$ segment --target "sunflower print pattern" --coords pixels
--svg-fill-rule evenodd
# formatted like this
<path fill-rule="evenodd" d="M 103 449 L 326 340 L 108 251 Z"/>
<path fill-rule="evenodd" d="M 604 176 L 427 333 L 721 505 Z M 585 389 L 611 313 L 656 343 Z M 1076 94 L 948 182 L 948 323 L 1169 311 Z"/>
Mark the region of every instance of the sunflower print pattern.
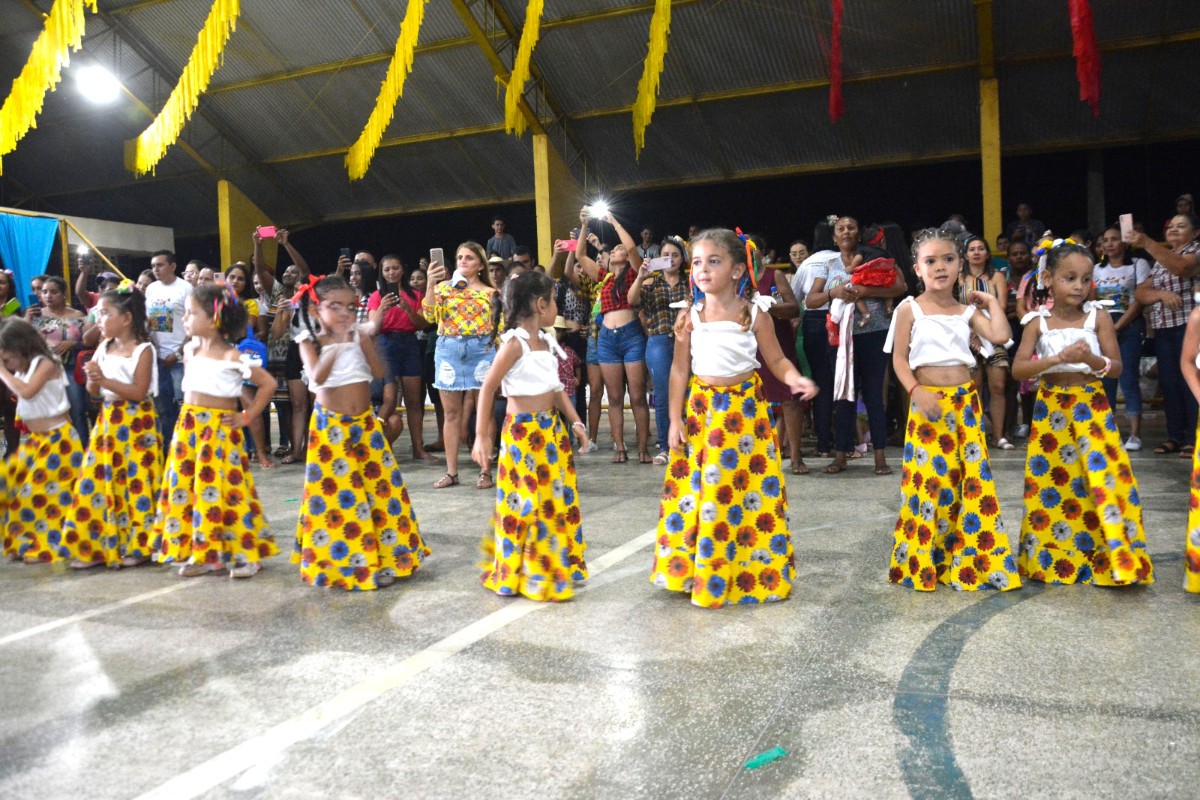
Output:
<path fill-rule="evenodd" d="M 651 582 L 661 588 L 689 594 L 693 604 L 706 608 L 784 600 L 790 595 L 795 568 L 793 546 L 787 524 L 787 495 L 770 412 L 757 373 L 747 381 L 731 387 L 712 386 L 693 376 L 690 383 L 685 422 L 686 448 L 671 453 L 664 484 Z"/>
<path fill-rule="evenodd" d="M 1106 586 L 1154 583 L 1152 565 L 1147 552 L 1138 487 L 1105 394 L 1098 380 L 1083 385 L 1069 387 L 1041 385 L 1037 393 L 1028 447 L 1024 488 L 1026 515 L 1022 526 L 1019 565 L 1022 574 L 1036 581 L 1060 584 L 1090 583 Z"/>
<path fill-rule="evenodd" d="M 1200 451 L 1193 453 L 1193 462 L 1191 475 L 1188 526 L 1185 550 L 1185 560 L 1184 587 L 1188 592 L 1200 593 Z M 1200 422 L 1197 429 L 1200 430 Z"/>
<path fill-rule="evenodd" d="M 914 404 L 910 405 L 903 457 L 901 492 L 903 501 L 895 529 L 888 581 L 920 591 L 934 591 L 938 582 L 966 592 L 982 589 L 1012 590 L 1022 586 L 1000 511 L 981 422 L 981 406 L 972 384 L 949 387 L 923 387 L 937 395 L 942 415 L 933 422 Z"/>
<path fill-rule="evenodd" d="M 407 577 L 417 570 L 430 551 L 422 540 L 403 477 L 379 421 L 370 410 L 359 415 L 342 415 L 317 404 L 310 421 L 305 484 L 292 561 L 300 565 L 301 579 L 314 586 L 356 590 L 373 590 L 379 577 Z"/>
<path fill-rule="evenodd" d="M 10 494 L 4 531 L 4 555 L 11 558 L 47 562 L 65 559 L 69 554 L 63 540 L 66 511 L 70 508 L 84 453 L 81 440 L 72 424 L 64 423 L 46 432 L 30 432 L 21 444 L 16 456 L 9 461 L 7 481 Z"/>
<path fill-rule="evenodd" d="M 534 601 L 567 601 L 574 595 L 574 586 L 588 578 L 575 468 L 568 430 L 556 412 L 507 414 L 503 428 L 497 470 L 496 506 L 490 531 L 482 539 L 483 559 L 481 563 L 483 585 L 498 594 L 508 596 L 522 595 Z"/>
<path fill-rule="evenodd" d="M 213 569 L 234 568 L 261 561 L 279 552 L 258 499 L 245 451 L 242 428 L 223 426 L 221 419 L 229 410 L 184 404 L 181 408 L 159 495 L 155 531 L 160 543 L 155 559 L 163 563 L 182 562 L 209 564 Z"/>
<path fill-rule="evenodd" d="M 156 498 L 162 475 L 161 442 L 154 403 L 148 398 L 138 403 L 110 400 L 103 403 L 90 437 L 90 443 L 66 521 L 64 541 L 71 558 L 84 563 L 103 563 L 112 568 L 119 567 L 123 558 L 149 559 L 157 548 L 154 533 Z"/>

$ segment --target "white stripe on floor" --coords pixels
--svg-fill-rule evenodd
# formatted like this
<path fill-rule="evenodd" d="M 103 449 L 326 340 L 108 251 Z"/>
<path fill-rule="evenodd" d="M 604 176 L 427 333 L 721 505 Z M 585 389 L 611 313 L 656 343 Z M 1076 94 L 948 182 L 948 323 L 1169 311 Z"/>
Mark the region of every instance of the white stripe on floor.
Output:
<path fill-rule="evenodd" d="M 199 585 L 203 581 L 183 581 L 166 587 L 134 596 L 70 616 L 57 619 L 26 629 L 0 637 L 0 647 L 52 630 L 86 620 L 106 613 L 180 590 L 189 586 Z"/>
<path fill-rule="evenodd" d="M 463 628 L 399 663 L 305 711 L 181 774 L 136 799 L 182 800 L 194 798 L 241 774 L 258 763 L 276 759 L 290 746 L 310 738 L 388 692 L 407 683 L 424 672 L 514 622 L 551 604 L 534 602 L 522 598 L 514 600 L 503 608 Z M 651 530 L 588 562 L 590 577 L 594 577 L 652 544 L 657 530 Z"/>

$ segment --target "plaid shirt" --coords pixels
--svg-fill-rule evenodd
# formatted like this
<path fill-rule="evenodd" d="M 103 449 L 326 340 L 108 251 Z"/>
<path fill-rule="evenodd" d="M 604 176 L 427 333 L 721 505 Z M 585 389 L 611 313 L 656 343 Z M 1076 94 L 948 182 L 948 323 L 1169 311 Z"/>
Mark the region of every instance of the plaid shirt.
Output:
<path fill-rule="evenodd" d="M 1194 292 L 1200 282 L 1197 278 L 1181 278 L 1174 275 L 1159 262 L 1155 262 L 1150 275 L 1153 288 L 1179 294 L 1183 301 L 1182 306 L 1177 310 L 1167 309 L 1161 301 L 1149 307 L 1148 313 L 1151 324 L 1156 329 L 1172 328 L 1185 325 L 1192 310 L 1195 305 Z M 1180 255 L 1194 254 L 1200 251 L 1200 242 L 1193 242 L 1180 251 Z"/>
<path fill-rule="evenodd" d="M 674 287 L 670 286 L 664 277 L 657 275 L 642 283 L 640 308 L 645 316 L 645 329 L 647 335 L 660 335 L 672 333 L 678 311 L 669 307 L 673 303 L 686 300 L 688 295 L 688 282 L 681 276 Z"/>

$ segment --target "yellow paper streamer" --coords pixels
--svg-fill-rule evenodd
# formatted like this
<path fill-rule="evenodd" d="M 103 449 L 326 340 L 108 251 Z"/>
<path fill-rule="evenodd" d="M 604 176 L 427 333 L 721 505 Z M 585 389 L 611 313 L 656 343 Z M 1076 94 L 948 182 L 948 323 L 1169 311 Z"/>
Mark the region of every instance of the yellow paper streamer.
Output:
<path fill-rule="evenodd" d="M 224 48 L 236 25 L 240 12 L 240 0 L 215 0 L 180 78 L 157 117 L 136 139 L 133 172 L 139 176 L 152 172 L 167 150 L 177 139 L 183 127 L 198 105 L 199 96 L 206 90 L 213 74 L 220 65 Z"/>
<path fill-rule="evenodd" d="M 402 22 L 394 53 L 373 110 L 357 141 L 349 148 L 345 160 L 350 180 L 355 181 L 364 177 L 386 129 L 392 120 L 396 103 L 402 95 L 404 82 L 408 73 L 412 71 L 414 54 L 427 0 L 409 0 L 405 16 Z"/>
<path fill-rule="evenodd" d="M 85 26 L 85 6 L 95 13 L 97 9 L 96 0 L 55 0 L 42 31 L 36 40 L 24 68 L 13 82 L 11 91 L 0 108 L 0 157 L 14 151 L 17 144 L 30 129 L 36 128 L 36 118 L 41 112 L 46 94 L 54 90 L 61 79 L 61 68 L 70 64 L 69 52 L 80 48 Z"/>
<path fill-rule="evenodd" d="M 635 145 L 635 156 L 640 157 L 640 153 L 644 146 L 645 134 L 654 112 L 660 84 L 660 77 L 664 64 L 671 18 L 671 0 L 656 0 L 650 27 L 648 50 L 632 113 Z"/>
<path fill-rule="evenodd" d="M 526 16 L 516 58 L 508 83 L 505 101 L 505 126 L 508 133 L 515 132 L 519 137 L 525 132 L 527 125 L 524 115 L 519 112 L 519 102 L 523 94 L 525 84 L 529 77 L 531 56 L 540 36 L 540 22 L 543 11 L 543 0 L 529 0 L 526 11 Z"/>

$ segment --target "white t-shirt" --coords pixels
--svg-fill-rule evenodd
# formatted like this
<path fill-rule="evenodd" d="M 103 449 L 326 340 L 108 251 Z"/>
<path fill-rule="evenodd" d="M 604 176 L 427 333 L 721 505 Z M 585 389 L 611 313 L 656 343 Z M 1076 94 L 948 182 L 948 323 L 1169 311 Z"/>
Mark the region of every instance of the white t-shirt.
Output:
<path fill-rule="evenodd" d="M 192 285 L 186 281 L 177 277 L 169 286 L 157 280 L 148 286 L 145 292 L 149 332 L 160 359 L 178 353 L 186 337 L 183 326 L 183 316 L 186 309 L 186 301 L 193 289 Z"/>
<path fill-rule="evenodd" d="M 1137 286 L 1149 277 L 1151 270 L 1150 264 L 1143 258 L 1135 258 L 1130 262 L 1117 267 L 1106 265 L 1097 265 L 1093 272 L 1093 281 L 1096 286 L 1098 300 L 1113 300 L 1109 312 L 1122 314 L 1129 310 Z"/>
<path fill-rule="evenodd" d="M 804 307 L 804 299 L 811 289 L 813 284 L 818 277 L 826 277 L 817 274 L 820 268 L 834 256 L 839 254 L 834 250 L 823 250 L 811 255 L 800 264 L 791 280 L 790 285 L 802 308 Z M 829 306 L 827 304 L 816 310 L 828 310 Z"/>

